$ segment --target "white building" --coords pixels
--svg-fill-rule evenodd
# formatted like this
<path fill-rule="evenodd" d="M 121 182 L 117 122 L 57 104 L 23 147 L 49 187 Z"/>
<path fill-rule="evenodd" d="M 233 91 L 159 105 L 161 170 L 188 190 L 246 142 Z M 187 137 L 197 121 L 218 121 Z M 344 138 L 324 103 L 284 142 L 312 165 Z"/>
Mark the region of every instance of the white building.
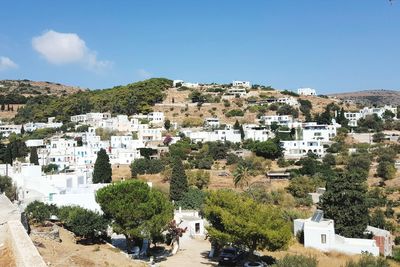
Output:
<path fill-rule="evenodd" d="M 91 112 L 93 113 L 89 113 L 72 116 L 70 117 L 71 122 L 80 123 L 89 125 L 93 126 L 100 121 L 104 120 L 105 119 L 111 118 L 111 114 L 109 113 L 97 113 Z"/>
<path fill-rule="evenodd" d="M 173 80 L 173 87 L 181 87 L 181 86 L 190 88 L 194 88 L 199 87 L 199 83 L 194 83 L 186 82 L 182 80 Z"/>
<path fill-rule="evenodd" d="M 397 113 L 397 108 L 389 105 L 385 105 L 384 107 L 374 108 L 365 107 L 357 112 L 345 112 L 344 114 L 345 118 L 349 121 L 348 125 L 352 127 L 357 127 L 359 119 L 364 118 L 369 115 L 375 115 L 382 119 L 385 112 L 385 111 L 389 111 L 396 115 Z"/>
<path fill-rule="evenodd" d="M 243 125 L 244 137 L 245 140 L 249 139 L 262 142 L 275 137 L 275 134 L 270 130 L 263 126 L 246 124 L 247 125 Z"/>
<path fill-rule="evenodd" d="M 308 96 L 316 96 L 316 90 L 311 88 L 299 88 L 297 91 L 299 95 Z"/>
<path fill-rule="evenodd" d="M 229 89 L 228 89 L 225 95 L 232 96 L 237 96 L 242 97 L 247 95 L 247 92 L 245 88 L 231 88 Z"/>
<path fill-rule="evenodd" d="M 111 136 L 110 160 L 110 164 L 129 164 L 136 159 L 141 157 L 139 149 L 145 147 L 143 141 L 139 140 L 133 140 L 132 136 Z"/>
<path fill-rule="evenodd" d="M 207 127 L 214 128 L 212 129 L 218 128 L 220 127 L 220 123 L 219 118 L 214 117 L 212 118 L 206 118 L 204 121 L 204 126 Z"/>
<path fill-rule="evenodd" d="M 22 125 L 0 125 L 0 134 L 4 137 L 8 137 L 11 133 L 20 134 L 21 132 Z"/>
<path fill-rule="evenodd" d="M 60 128 L 63 124 L 60 122 L 54 122 L 55 118 L 53 117 L 49 117 L 47 123 L 33 122 L 28 123 L 24 124 L 24 127 L 25 131 L 30 132 L 32 132 L 38 129 L 53 128 Z"/>
<path fill-rule="evenodd" d="M 44 146 L 44 140 L 42 139 L 31 139 L 26 141 L 25 142 L 26 146 L 30 148 L 31 147 L 40 147 Z"/>
<path fill-rule="evenodd" d="M 233 80 L 232 85 L 234 87 L 250 88 L 251 88 L 251 82 L 249 81 L 236 81 L 238 80 L 234 81 Z"/>
<path fill-rule="evenodd" d="M 348 125 L 351 127 L 357 127 L 358 123 L 358 120 L 362 118 L 363 117 L 362 113 L 358 112 L 345 112 L 344 115 L 345 117 L 348 121 Z"/>
<path fill-rule="evenodd" d="M 235 143 L 237 143 L 241 142 L 241 135 L 239 130 L 227 129 L 223 130 L 205 131 L 194 131 L 187 129 L 186 129 L 182 131 L 185 135 L 186 136 L 191 139 L 191 141 L 195 143 L 202 142 L 202 143 L 207 142 L 212 142 L 219 141 L 223 142 L 227 141 Z"/>
<path fill-rule="evenodd" d="M 260 117 L 260 121 L 263 121 L 265 125 L 266 125 L 270 126 L 271 124 L 276 123 L 281 126 L 287 126 L 291 123 L 293 122 L 293 117 L 290 115 L 265 115 Z"/>
<path fill-rule="evenodd" d="M 317 156 L 322 157 L 325 155 L 325 151 L 321 141 L 319 140 L 296 140 L 294 141 L 281 141 L 281 144 L 283 148 L 284 157 L 288 159 L 298 159 L 307 156 L 308 153 L 311 152 L 317 155 Z"/>
<path fill-rule="evenodd" d="M 294 219 L 294 234 L 296 235 L 303 230 L 304 236 L 304 246 L 317 249 L 326 252 L 335 251 L 348 254 L 361 254 L 367 252 L 375 256 L 379 256 L 379 248 L 375 240 L 371 239 L 348 238 L 335 234 L 334 221 L 329 219 L 324 219 L 322 211 L 317 210 L 313 217 L 308 219 Z"/>
<path fill-rule="evenodd" d="M 13 166 L 8 165 L 7 168 L 4 164 L 0 166 L 0 174 L 5 175 L 6 170 L 13 181 L 17 185 L 19 198 L 25 205 L 35 200 L 46 202 L 50 204 L 56 204 L 57 206 L 70 205 L 78 205 L 85 208 L 101 212 L 100 206 L 98 204 L 95 200 L 95 191 L 108 184 L 91 184 L 92 171 L 89 169 L 78 169 L 72 172 L 49 175 L 42 174 L 40 165 L 38 166 L 27 164 L 17 164 Z"/>
<path fill-rule="evenodd" d="M 164 113 L 162 112 L 151 112 L 147 114 L 140 114 L 132 115 L 131 118 L 133 119 L 144 120 L 148 120 L 150 124 L 156 125 L 160 126 L 164 124 L 165 118 Z"/>
<path fill-rule="evenodd" d="M 276 101 L 276 103 L 286 104 L 291 106 L 295 106 L 299 105 L 298 100 L 296 98 L 292 97 L 284 97 L 282 98 L 278 98 Z"/>
<path fill-rule="evenodd" d="M 138 132 L 138 139 L 144 142 L 155 141 L 162 141 L 162 132 L 163 128 L 149 128 L 147 129 L 139 129 Z"/>
<path fill-rule="evenodd" d="M 205 224 L 205 220 L 199 216 L 199 212 L 195 210 L 182 210 L 180 207 L 179 210 L 175 210 L 174 213 L 174 219 L 179 227 L 184 229 L 187 228 L 186 232 L 183 236 L 188 236 L 192 238 L 199 237 L 205 237 L 206 233 Z"/>
<path fill-rule="evenodd" d="M 324 142 L 328 142 L 328 141 L 336 136 L 337 132 L 337 126 L 335 125 L 317 125 L 319 124 L 312 122 L 314 123 L 308 123 L 303 126 L 302 131 L 302 139 L 307 141 L 314 140 L 319 140 Z"/>

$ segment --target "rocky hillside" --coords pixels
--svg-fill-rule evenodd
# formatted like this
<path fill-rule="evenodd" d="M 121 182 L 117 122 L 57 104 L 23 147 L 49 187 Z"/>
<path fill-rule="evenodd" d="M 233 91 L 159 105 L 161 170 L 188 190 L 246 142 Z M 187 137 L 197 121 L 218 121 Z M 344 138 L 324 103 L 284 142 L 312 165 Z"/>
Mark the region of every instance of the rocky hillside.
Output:
<path fill-rule="evenodd" d="M 59 96 L 73 94 L 84 90 L 80 88 L 76 87 L 68 86 L 57 83 L 25 80 L 0 80 L 0 95 L 7 95 L 14 94 L 26 96 L 50 95 Z"/>
<path fill-rule="evenodd" d="M 331 94 L 331 96 L 339 99 L 346 100 L 351 100 L 355 102 L 355 103 L 359 103 L 363 105 L 375 105 L 379 106 L 384 105 L 391 105 L 395 106 L 400 105 L 400 91 L 392 90 L 364 90 L 366 91 L 351 92 L 347 93 Z"/>

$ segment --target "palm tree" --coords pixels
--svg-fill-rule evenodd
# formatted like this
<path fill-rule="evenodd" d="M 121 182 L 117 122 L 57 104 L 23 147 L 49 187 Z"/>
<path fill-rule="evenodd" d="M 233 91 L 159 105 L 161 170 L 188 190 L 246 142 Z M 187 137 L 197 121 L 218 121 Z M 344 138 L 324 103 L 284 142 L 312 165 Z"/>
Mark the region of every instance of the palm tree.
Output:
<path fill-rule="evenodd" d="M 244 186 L 248 186 L 250 180 L 251 174 L 249 168 L 243 165 L 238 165 L 235 170 L 233 174 L 233 179 L 235 187 L 239 187 L 238 186 L 241 188 Z"/>

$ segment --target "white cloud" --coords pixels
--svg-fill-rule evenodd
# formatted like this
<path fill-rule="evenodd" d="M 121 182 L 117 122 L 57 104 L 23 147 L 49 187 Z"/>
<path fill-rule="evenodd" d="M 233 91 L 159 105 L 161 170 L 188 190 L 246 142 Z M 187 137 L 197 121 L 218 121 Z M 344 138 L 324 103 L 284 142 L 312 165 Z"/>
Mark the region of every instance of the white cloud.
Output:
<path fill-rule="evenodd" d="M 14 69 L 18 67 L 18 65 L 13 61 L 9 58 L 8 57 L 0 56 L 0 71 L 11 69 Z"/>
<path fill-rule="evenodd" d="M 139 69 L 137 72 L 138 76 L 143 79 L 148 79 L 152 77 L 153 75 L 153 74 L 143 69 Z"/>
<path fill-rule="evenodd" d="M 76 33 L 62 33 L 50 30 L 32 39 L 32 45 L 35 50 L 46 59 L 49 63 L 59 65 L 75 63 L 79 63 L 92 70 L 100 70 L 111 66 L 112 62 L 98 60 L 95 51 L 91 50 L 86 46 L 85 41 L 80 38 Z"/>

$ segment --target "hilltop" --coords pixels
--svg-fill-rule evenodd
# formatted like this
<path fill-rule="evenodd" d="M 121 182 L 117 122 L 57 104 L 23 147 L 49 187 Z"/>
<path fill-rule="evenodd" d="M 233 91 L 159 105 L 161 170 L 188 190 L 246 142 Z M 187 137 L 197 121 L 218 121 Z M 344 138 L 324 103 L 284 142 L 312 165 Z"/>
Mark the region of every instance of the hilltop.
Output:
<path fill-rule="evenodd" d="M 86 90 L 78 87 L 63 85 L 63 84 L 45 81 L 34 81 L 23 79 L 25 80 L 0 80 L 0 95 L 22 95 L 26 97 L 42 95 L 63 96 L 72 94 Z"/>
<path fill-rule="evenodd" d="M 350 100 L 363 105 L 370 105 L 368 106 L 374 105 L 378 106 L 387 105 L 391 105 L 395 106 L 400 105 L 400 91 L 392 90 L 385 90 L 382 89 L 378 90 L 367 90 L 354 92 L 342 93 L 332 94 L 329 96 L 335 97 L 339 99 L 346 100 Z"/>

